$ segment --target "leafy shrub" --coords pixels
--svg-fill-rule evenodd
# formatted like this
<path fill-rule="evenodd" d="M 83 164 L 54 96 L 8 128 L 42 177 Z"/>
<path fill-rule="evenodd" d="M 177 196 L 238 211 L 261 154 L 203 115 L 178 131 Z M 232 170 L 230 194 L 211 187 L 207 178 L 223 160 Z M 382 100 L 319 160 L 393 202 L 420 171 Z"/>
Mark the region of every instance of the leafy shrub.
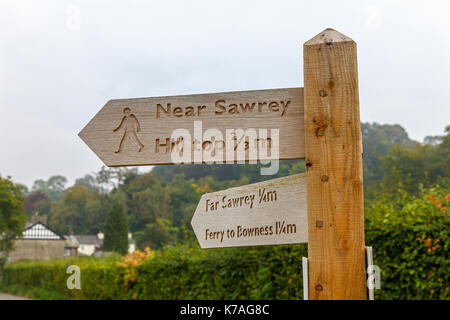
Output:
<path fill-rule="evenodd" d="M 66 259 L 57 259 L 49 261 L 23 261 L 7 265 L 3 273 L 3 278 L 0 284 L 0 289 L 8 291 L 10 287 L 15 288 L 15 293 L 20 293 L 35 298 L 55 298 L 49 294 L 42 295 L 41 292 L 53 292 L 58 299 L 82 299 L 86 298 L 95 299 L 115 299 L 127 298 L 122 294 L 125 288 L 120 287 L 124 269 L 117 264 L 120 260 L 120 256 L 113 256 L 104 259 L 89 257 L 85 257 Z M 69 290 L 67 287 L 67 280 L 70 275 L 66 273 L 67 267 L 71 265 L 76 265 L 80 267 L 81 273 L 81 290 Z M 17 292 L 18 288 L 22 290 Z"/>
<path fill-rule="evenodd" d="M 401 197 L 395 201 L 384 199 L 377 201 L 367 211 L 366 226 L 366 243 L 373 246 L 374 254 L 374 264 L 379 266 L 381 270 L 381 290 L 377 290 L 377 298 L 384 299 L 450 299 L 450 254 L 449 249 L 450 245 L 449 236 L 450 231 L 449 206 L 450 194 L 447 190 L 440 188 L 421 190 L 421 197 L 413 197 L 404 192 L 400 191 Z"/>
<path fill-rule="evenodd" d="M 136 253 L 123 259 L 117 256 L 102 259 L 90 257 L 44 261 L 24 261 L 11 264 L 5 268 L 3 280 L 0 284 L 0 290 L 26 295 L 33 298 L 48 299 L 219 299 L 302 299 L 302 283 L 301 258 L 307 254 L 306 245 L 286 246 L 234 248 L 206 250 L 186 246 L 168 247 L 163 251 L 150 253 Z M 66 283 L 68 276 L 66 270 L 69 265 L 79 265 L 81 272 L 81 290 L 68 290 Z M 142 256 L 148 257 L 142 262 Z M 132 267 L 136 271 L 130 273 Z"/>

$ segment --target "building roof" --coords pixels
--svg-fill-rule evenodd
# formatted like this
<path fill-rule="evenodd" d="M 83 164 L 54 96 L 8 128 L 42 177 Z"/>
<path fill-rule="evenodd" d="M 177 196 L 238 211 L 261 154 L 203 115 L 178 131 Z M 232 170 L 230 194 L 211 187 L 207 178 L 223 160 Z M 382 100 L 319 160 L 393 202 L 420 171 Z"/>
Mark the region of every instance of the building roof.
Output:
<path fill-rule="evenodd" d="M 81 245 L 81 244 L 90 245 L 102 245 L 103 243 L 103 239 L 101 239 L 97 236 L 99 235 L 74 235 L 70 237 L 72 237 L 75 238 L 77 242 Z M 135 242 L 133 238 L 132 237 L 128 237 L 128 243 L 130 244 L 134 244 Z M 68 237 L 67 235 L 66 238 Z"/>
<path fill-rule="evenodd" d="M 67 242 L 66 247 L 71 248 L 78 248 L 79 246 L 79 244 L 75 237 L 72 235 L 65 235 L 64 237 L 66 238 Z"/>
<path fill-rule="evenodd" d="M 103 241 L 96 235 L 73 235 L 73 236 L 77 241 L 80 245 L 102 245 L 103 243 Z"/>
<path fill-rule="evenodd" d="M 64 236 L 61 235 L 43 223 L 41 222 L 36 222 L 28 227 L 22 232 L 22 236 L 18 237 L 18 239 L 29 240 L 65 240 Z"/>

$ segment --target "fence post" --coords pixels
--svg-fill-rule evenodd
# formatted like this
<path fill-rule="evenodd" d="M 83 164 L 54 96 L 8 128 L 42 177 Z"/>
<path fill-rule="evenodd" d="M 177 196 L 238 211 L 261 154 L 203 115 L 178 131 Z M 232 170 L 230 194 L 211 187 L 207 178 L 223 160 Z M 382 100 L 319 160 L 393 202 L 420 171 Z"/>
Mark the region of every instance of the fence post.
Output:
<path fill-rule="evenodd" d="M 308 234 L 309 300 L 340 299 L 366 299 L 364 224 L 363 182 L 362 169 L 362 141 L 360 125 L 356 43 L 346 36 L 332 29 L 326 29 L 304 44 L 304 65 L 305 143 L 307 178 Z"/>

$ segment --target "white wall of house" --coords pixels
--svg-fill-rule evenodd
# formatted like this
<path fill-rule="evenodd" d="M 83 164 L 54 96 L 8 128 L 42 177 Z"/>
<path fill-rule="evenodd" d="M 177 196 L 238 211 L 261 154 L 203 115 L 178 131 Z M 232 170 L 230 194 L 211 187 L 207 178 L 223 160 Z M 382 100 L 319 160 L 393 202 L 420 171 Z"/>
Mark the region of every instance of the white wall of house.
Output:
<path fill-rule="evenodd" d="M 135 243 L 132 238 L 132 234 L 130 233 L 128 233 L 129 245 L 128 251 L 129 253 L 133 253 L 135 250 Z"/>
<path fill-rule="evenodd" d="M 78 253 L 79 255 L 83 255 L 90 256 L 94 254 L 95 250 L 95 245 L 85 244 L 80 244 L 78 248 Z"/>
<path fill-rule="evenodd" d="M 78 249 L 78 254 L 81 255 L 89 256 L 93 255 L 96 251 L 96 245 L 94 244 L 87 244 L 79 243 Z M 132 239 L 132 235 L 131 233 L 128 234 L 129 242 L 128 253 L 133 253 L 136 249 L 135 243 Z M 98 238 L 103 242 L 104 238 L 104 234 L 100 231 L 97 235 Z"/>

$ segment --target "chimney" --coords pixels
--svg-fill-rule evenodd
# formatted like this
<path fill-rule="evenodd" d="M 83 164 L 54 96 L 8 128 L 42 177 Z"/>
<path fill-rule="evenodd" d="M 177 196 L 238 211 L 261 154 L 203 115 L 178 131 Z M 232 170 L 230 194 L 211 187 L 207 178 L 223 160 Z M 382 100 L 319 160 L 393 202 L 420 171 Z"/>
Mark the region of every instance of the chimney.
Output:
<path fill-rule="evenodd" d="M 100 230 L 97 235 L 100 240 L 103 240 L 104 238 L 104 233 Z"/>

